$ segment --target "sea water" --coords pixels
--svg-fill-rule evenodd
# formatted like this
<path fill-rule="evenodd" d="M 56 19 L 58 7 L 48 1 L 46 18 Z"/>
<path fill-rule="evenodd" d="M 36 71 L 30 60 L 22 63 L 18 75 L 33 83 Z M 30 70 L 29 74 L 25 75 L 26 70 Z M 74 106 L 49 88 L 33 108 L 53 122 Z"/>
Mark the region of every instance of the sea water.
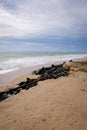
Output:
<path fill-rule="evenodd" d="M 57 61 L 57 62 L 70 60 L 87 57 L 87 53 L 66 53 L 50 52 L 0 52 L 0 74 L 2 74 L 10 72 L 20 68 L 24 68 L 26 67 L 38 65 L 45 64 L 50 62 L 54 62 Z"/>

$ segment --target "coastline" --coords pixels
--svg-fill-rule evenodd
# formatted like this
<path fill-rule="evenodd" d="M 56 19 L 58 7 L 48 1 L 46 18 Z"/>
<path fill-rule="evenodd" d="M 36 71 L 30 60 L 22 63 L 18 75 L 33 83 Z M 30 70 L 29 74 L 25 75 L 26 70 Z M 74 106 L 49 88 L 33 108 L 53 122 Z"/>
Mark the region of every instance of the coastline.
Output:
<path fill-rule="evenodd" d="M 44 81 L 40 81 L 37 85 L 36 87 L 31 88 L 28 90 L 21 90 L 19 94 L 10 97 L 0 103 L 0 113 L 1 111 L 0 118 L 0 128 L 3 130 L 8 130 L 6 129 L 13 130 L 11 129 L 22 130 L 26 129 L 29 130 L 78 130 L 87 130 L 87 73 L 83 72 L 84 71 L 74 70 L 69 76 L 65 77 L 61 77 L 57 79 L 49 79 Z M 12 81 L 11 83 L 15 85 L 21 81 L 25 80 L 28 76 L 31 78 L 36 78 L 35 75 L 30 75 L 25 74 L 24 76 L 20 76 Z M 77 63 L 80 61 L 86 61 L 86 65 L 87 63 L 87 58 L 85 59 L 79 59 Z"/>
<path fill-rule="evenodd" d="M 40 67 L 46 67 L 51 65 L 52 64 L 58 64 L 63 62 L 57 62 L 59 63 L 55 62 L 50 62 L 50 63 L 39 65 L 37 65 L 29 67 L 24 68 L 20 68 L 17 70 L 15 70 L 11 72 L 4 74 L 0 75 L 0 86 L 5 87 L 8 85 L 9 85 L 10 82 L 13 82 L 11 81 L 21 77 L 27 75 L 29 75 L 33 72 L 32 71 L 42 68 Z M 4 81 L 4 79 L 5 79 L 5 80 Z"/>
<path fill-rule="evenodd" d="M 60 64 L 64 62 L 68 62 L 66 60 L 64 61 L 60 61 L 62 62 L 57 61 L 53 62 L 50 62 L 46 64 L 37 65 L 24 68 L 20 68 L 11 72 L 3 74 L 0 75 L 0 88 L 2 89 L 3 87 L 3 89 L 10 85 L 11 85 L 12 81 L 16 80 L 18 78 L 19 79 L 21 77 L 25 77 L 29 75 L 31 75 L 32 71 L 39 69 L 42 67 L 52 66 L 50 65 L 54 64 L 57 65 L 55 64 Z M 85 61 L 87 58 L 86 56 L 85 58 L 72 59 L 74 60 L 72 61 Z"/>

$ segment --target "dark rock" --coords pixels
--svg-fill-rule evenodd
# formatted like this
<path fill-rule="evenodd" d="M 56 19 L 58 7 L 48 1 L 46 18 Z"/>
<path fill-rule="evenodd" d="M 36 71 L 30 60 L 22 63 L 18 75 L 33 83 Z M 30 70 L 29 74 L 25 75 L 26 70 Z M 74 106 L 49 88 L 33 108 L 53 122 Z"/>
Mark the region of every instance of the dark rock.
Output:
<path fill-rule="evenodd" d="M 55 71 L 56 69 L 55 65 L 54 67 L 51 68 L 51 71 Z"/>
<path fill-rule="evenodd" d="M 69 62 L 73 62 L 71 59 Z"/>
<path fill-rule="evenodd" d="M 12 93 L 15 95 L 19 93 L 20 91 L 21 90 L 16 90 Z"/>
<path fill-rule="evenodd" d="M 26 89 L 26 86 L 28 85 L 24 85 L 20 87 L 23 89 Z"/>
<path fill-rule="evenodd" d="M 21 82 L 17 85 L 21 86 L 26 83 L 25 82 L 25 81 Z"/>
<path fill-rule="evenodd" d="M 38 71 L 38 74 L 44 74 L 45 72 L 45 68 L 44 67 Z"/>
<path fill-rule="evenodd" d="M 25 84 L 29 83 L 31 79 L 29 78 L 28 77 L 25 83 Z"/>
<path fill-rule="evenodd" d="M 13 95 L 15 95 L 19 93 L 21 89 L 23 89 L 27 90 L 31 88 L 32 87 L 36 86 L 39 81 L 41 81 L 54 78 L 54 79 L 58 78 L 62 76 L 68 76 L 69 74 L 69 69 L 64 68 L 63 65 L 64 63 L 65 65 L 65 61 L 63 64 L 57 65 L 51 65 L 51 67 L 42 67 L 41 69 L 34 71 L 33 70 L 33 74 L 40 75 L 37 79 L 33 79 L 27 78 L 26 81 L 20 82 L 17 87 L 18 88 L 12 88 L 4 92 L 0 92 L 0 101 L 2 101 L 9 97 Z M 72 60 L 69 61 L 72 62 Z"/>
<path fill-rule="evenodd" d="M 4 101 L 7 97 L 8 99 L 8 94 L 6 93 L 0 92 L 0 103 L 3 99 Z"/>
<path fill-rule="evenodd" d="M 59 76 L 57 74 L 53 74 L 52 77 L 53 78 L 55 79 Z"/>
<path fill-rule="evenodd" d="M 39 71 L 41 70 L 36 70 L 31 73 L 34 74 L 39 75 Z"/>
<path fill-rule="evenodd" d="M 52 64 L 51 67 L 52 68 L 56 66 Z"/>
<path fill-rule="evenodd" d="M 67 62 L 63 62 L 63 66 L 65 63 Z"/>

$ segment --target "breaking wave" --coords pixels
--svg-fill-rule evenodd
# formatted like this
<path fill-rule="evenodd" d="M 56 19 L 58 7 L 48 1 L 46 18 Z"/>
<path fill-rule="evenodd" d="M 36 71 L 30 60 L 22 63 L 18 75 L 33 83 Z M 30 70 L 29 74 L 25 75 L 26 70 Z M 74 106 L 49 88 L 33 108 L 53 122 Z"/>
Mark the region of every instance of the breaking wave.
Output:
<path fill-rule="evenodd" d="M 55 55 L 51 56 L 53 55 L 49 55 L 45 56 L 47 55 L 39 56 L 29 56 L 19 57 L 21 58 L 17 57 L 19 58 L 15 57 L 9 57 L 9 58 L 5 60 L 5 59 L 0 62 L 0 74 L 2 74 L 10 72 L 20 68 L 24 68 L 26 67 L 38 65 L 45 64 L 50 62 L 54 62 L 57 61 L 57 62 L 70 60 L 73 59 L 71 60 L 75 59 L 87 57 L 87 54 L 67 54 L 65 55 Z"/>

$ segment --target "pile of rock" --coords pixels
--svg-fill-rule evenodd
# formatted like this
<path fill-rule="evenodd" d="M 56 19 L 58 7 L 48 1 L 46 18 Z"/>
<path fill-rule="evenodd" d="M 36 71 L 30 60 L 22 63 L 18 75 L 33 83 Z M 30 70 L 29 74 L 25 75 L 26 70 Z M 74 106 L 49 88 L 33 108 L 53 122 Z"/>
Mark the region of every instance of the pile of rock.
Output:
<path fill-rule="evenodd" d="M 49 79 L 53 79 L 54 78 L 55 79 L 60 77 L 61 76 L 68 76 L 69 74 L 69 68 L 64 67 L 65 61 L 63 64 L 57 65 L 51 65 L 51 67 L 44 67 L 38 70 L 32 72 L 33 74 L 40 75 L 37 79 L 33 79 L 27 78 L 26 81 L 20 82 L 16 88 L 12 88 L 6 91 L 0 92 L 0 101 L 1 101 L 13 95 L 16 95 L 17 94 L 23 89 L 27 90 L 32 87 L 36 86 L 39 81 L 41 81 Z"/>
<path fill-rule="evenodd" d="M 38 81 L 36 80 L 38 79 L 33 79 L 27 78 L 27 80 L 19 83 L 18 85 L 20 85 L 18 86 L 22 88 L 20 89 L 26 89 L 27 90 L 32 87 L 36 86 Z"/>
<path fill-rule="evenodd" d="M 42 75 L 38 78 L 42 78 L 42 76 L 44 80 L 49 79 L 55 78 L 54 79 L 61 77 L 59 76 L 68 76 L 69 74 L 69 68 L 65 68 L 62 66 L 66 63 L 58 65 L 51 65 L 51 67 L 44 67 L 38 70 L 32 72 L 34 73 L 31 74 Z"/>
<path fill-rule="evenodd" d="M 17 94 L 23 89 L 28 90 L 28 89 L 37 85 L 37 79 L 33 79 L 27 78 L 27 80 L 19 83 L 17 87 L 13 88 L 10 89 L 6 91 L 0 92 L 0 101 L 2 101 L 9 97 Z"/>

